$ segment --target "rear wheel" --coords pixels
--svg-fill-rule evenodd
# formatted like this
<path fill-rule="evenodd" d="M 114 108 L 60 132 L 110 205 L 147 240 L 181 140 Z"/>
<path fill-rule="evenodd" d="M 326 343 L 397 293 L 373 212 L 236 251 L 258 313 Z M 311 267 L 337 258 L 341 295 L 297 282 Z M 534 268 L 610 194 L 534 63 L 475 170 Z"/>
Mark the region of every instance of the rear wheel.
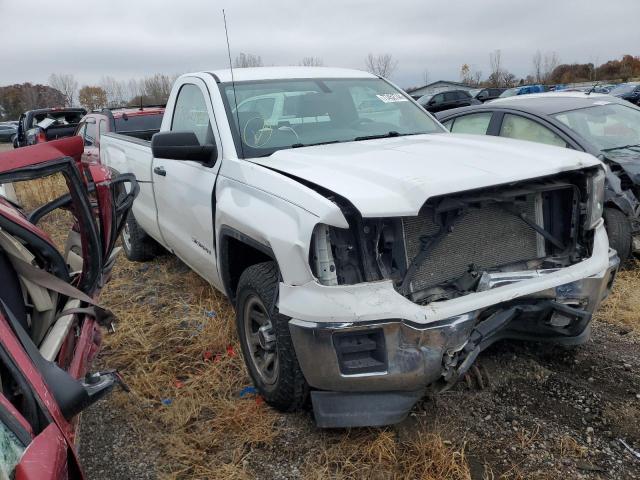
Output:
<path fill-rule="evenodd" d="M 620 263 L 623 264 L 627 261 L 631 253 L 631 247 L 632 243 L 630 222 L 624 213 L 614 208 L 605 208 L 603 213 L 606 229 L 608 234 L 610 247 L 616 250 L 620 259 Z"/>
<path fill-rule="evenodd" d="M 237 328 L 243 354 L 249 373 L 257 390 L 270 405 L 282 411 L 293 411 L 299 409 L 306 401 L 309 389 L 296 357 L 288 326 L 290 318 L 280 314 L 274 303 L 279 280 L 276 262 L 265 262 L 248 267 L 242 274 L 237 287 L 236 314 Z"/>
<path fill-rule="evenodd" d="M 139 225 L 135 219 L 132 212 L 129 213 L 121 234 L 121 238 L 124 252 L 128 260 L 141 262 L 153 259 L 158 253 L 158 244 L 150 237 L 146 233 Z"/>

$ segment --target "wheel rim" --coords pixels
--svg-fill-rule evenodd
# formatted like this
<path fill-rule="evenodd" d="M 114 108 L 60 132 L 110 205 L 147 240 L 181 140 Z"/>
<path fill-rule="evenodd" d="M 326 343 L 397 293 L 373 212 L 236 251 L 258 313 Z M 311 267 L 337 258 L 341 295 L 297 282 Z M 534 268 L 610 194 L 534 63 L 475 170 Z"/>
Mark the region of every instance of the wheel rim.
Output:
<path fill-rule="evenodd" d="M 125 250 L 130 251 L 131 249 L 131 239 L 128 222 L 125 222 L 125 224 L 122 230 L 122 239 Z"/>
<path fill-rule="evenodd" d="M 246 300 L 243 319 L 245 338 L 251 361 L 256 371 L 260 378 L 265 384 L 272 385 L 277 381 L 279 364 L 276 345 L 276 337 L 271 320 L 261 300 L 257 296 L 253 295 Z"/>

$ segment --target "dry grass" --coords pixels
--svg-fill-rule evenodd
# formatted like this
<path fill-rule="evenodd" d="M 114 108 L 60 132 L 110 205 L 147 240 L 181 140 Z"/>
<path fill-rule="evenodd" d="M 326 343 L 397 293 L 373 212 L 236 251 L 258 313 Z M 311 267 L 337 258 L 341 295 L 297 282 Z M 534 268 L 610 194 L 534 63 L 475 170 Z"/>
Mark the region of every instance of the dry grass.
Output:
<path fill-rule="evenodd" d="M 305 478 L 312 479 L 334 478 L 343 480 L 368 479 L 420 479 L 429 480 L 444 479 L 467 480 L 471 478 L 463 449 L 457 449 L 448 444 L 437 433 L 423 433 L 408 441 L 398 441 L 395 432 L 390 429 L 381 430 L 359 430 L 322 437 L 321 447 L 305 472 Z"/>
<path fill-rule="evenodd" d="M 110 367 L 120 368 L 132 389 L 132 397 L 117 396 L 118 400 L 130 414 L 143 416 L 147 421 L 156 445 L 163 445 L 163 468 L 168 478 L 254 478 L 261 475 L 248 460 L 255 449 L 268 449 L 291 432 L 280 420 L 282 416 L 254 397 L 240 399 L 239 392 L 251 383 L 246 373 L 235 334 L 234 312 L 225 298 L 172 257 L 166 256 L 149 265 L 134 264 L 121 260 L 102 300 L 119 315 L 117 333 L 108 337 L 102 355 Z M 343 432 L 313 431 L 305 440 L 306 450 L 294 445 L 290 454 L 305 458 L 302 476 L 311 479 L 329 478 L 346 479 L 356 478 L 470 479 L 464 451 L 447 444 L 436 433 L 425 433 L 410 441 L 400 441 L 392 430 L 363 429 Z"/>
<path fill-rule="evenodd" d="M 583 446 L 571 436 L 565 434 L 556 441 L 557 445 L 556 446 L 560 456 L 565 457 L 582 458 L 586 456 L 588 450 L 587 447 Z"/>
<path fill-rule="evenodd" d="M 597 315 L 596 319 L 609 323 L 619 325 L 625 329 L 640 333 L 640 290 L 637 288 L 640 283 L 640 261 L 634 260 L 632 264 L 618 273 L 613 291 L 609 297 L 603 304 Z"/>
<path fill-rule="evenodd" d="M 18 202 L 26 212 L 31 212 L 36 208 L 57 198 L 69 192 L 66 182 L 62 174 L 55 174 L 44 178 L 13 183 L 18 201 Z M 70 212 L 62 210 L 57 210 L 42 218 L 38 226 L 50 235 L 53 242 L 60 250 L 64 250 L 64 244 L 74 220 L 73 216 Z"/>

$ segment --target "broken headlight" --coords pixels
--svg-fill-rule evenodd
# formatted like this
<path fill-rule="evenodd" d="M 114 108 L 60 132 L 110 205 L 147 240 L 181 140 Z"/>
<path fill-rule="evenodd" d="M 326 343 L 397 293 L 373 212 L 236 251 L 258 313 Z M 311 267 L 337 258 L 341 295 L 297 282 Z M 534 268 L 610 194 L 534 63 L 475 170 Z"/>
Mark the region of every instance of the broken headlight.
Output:
<path fill-rule="evenodd" d="M 585 225 L 585 227 L 588 231 L 594 228 L 602 217 L 604 202 L 605 180 L 605 173 L 603 169 L 598 169 L 597 173 L 589 177 L 587 181 L 587 207 Z"/>

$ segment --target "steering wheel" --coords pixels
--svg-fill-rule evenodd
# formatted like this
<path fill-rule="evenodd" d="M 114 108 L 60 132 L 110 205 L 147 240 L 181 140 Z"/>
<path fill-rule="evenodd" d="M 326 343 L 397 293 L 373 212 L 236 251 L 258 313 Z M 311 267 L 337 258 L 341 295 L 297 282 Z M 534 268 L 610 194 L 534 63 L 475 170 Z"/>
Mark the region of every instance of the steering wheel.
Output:
<path fill-rule="evenodd" d="M 247 120 L 242 130 L 242 141 L 247 145 L 253 148 L 259 148 L 265 146 L 271 139 L 274 130 L 270 127 L 265 125 L 265 121 L 263 117 L 258 115 Z"/>

